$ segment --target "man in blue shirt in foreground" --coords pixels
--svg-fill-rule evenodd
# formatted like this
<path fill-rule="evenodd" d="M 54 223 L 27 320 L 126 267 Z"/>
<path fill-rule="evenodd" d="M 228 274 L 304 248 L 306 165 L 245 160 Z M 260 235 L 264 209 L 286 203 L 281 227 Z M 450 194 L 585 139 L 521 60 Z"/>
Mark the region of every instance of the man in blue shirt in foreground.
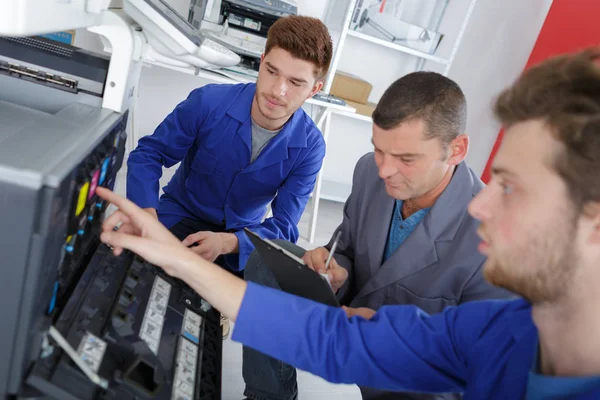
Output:
<path fill-rule="evenodd" d="M 524 296 L 519 301 L 484 300 L 453 307 L 431 317 L 414 306 L 385 306 L 369 320 L 358 316 L 348 318 L 344 310 L 325 306 L 276 290 L 247 283 L 199 257 L 181 243 L 157 221 L 129 201 L 102 188 L 97 193 L 121 209 L 106 220 L 101 237 L 119 255 L 125 247 L 187 283 L 215 307 L 237 322 L 233 339 L 332 382 L 351 383 L 390 390 L 424 392 L 464 392 L 465 399 L 600 399 L 600 290 L 600 171 L 600 49 L 551 59 L 529 70 L 497 100 L 495 111 L 505 129 L 505 138 L 494 161 L 492 182 L 472 201 L 468 212 L 480 221 L 481 251 L 488 257 L 484 272 L 490 282 Z M 112 231 L 120 222 L 130 225 L 132 233 Z"/>

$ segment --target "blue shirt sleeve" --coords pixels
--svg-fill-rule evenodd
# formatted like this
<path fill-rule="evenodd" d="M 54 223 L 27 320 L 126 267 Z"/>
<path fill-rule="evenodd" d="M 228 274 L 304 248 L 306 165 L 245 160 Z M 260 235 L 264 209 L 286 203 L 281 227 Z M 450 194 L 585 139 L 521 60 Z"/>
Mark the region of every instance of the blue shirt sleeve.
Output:
<path fill-rule="evenodd" d="M 465 388 L 470 351 L 488 325 L 495 319 L 494 315 L 504 302 L 481 302 L 458 307 L 449 307 L 442 313 L 430 316 L 414 306 L 385 306 L 369 321 L 359 317 L 348 318 L 342 309 L 329 307 L 273 289 L 263 287 L 249 282 L 235 326 L 232 339 L 266 354 L 335 383 L 354 383 L 364 386 L 396 391 L 442 392 L 462 392 Z"/>
<path fill-rule="evenodd" d="M 182 160 L 195 140 L 206 114 L 206 110 L 202 103 L 203 87 L 191 92 L 187 99 L 180 103 L 176 107 L 157 128 L 153 134 L 140 138 L 136 149 L 130 153 L 127 163 L 127 198 L 142 208 L 153 208 L 158 209 L 159 180 L 162 175 L 162 167 L 169 168 Z"/>
<path fill-rule="evenodd" d="M 283 239 L 296 243 L 299 236 L 298 224 L 306 206 L 308 200 L 314 188 L 316 177 L 321 168 L 325 154 L 325 144 L 319 133 L 318 139 L 313 147 L 308 149 L 306 157 L 302 161 L 285 180 L 282 186 L 278 189 L 277 194 L 271 205 L 273 217 L 267 218 L 263 223 L 247 227 L 265 239 Z M 230 267 L 234 259 L 241 270 L 245 267 L 247 260 L 254 249 L 254 247 L 243 230 L 235 233 L 238 239 L 239 257 L 236 261 L 230 254 L 225 257 Z"/>

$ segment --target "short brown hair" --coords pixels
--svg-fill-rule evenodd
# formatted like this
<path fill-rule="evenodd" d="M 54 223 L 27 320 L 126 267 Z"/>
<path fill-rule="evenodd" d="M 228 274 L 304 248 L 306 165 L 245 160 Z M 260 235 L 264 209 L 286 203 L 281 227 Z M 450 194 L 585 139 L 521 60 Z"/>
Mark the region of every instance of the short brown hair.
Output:
<path fill-rule="evenodd" d="M 564 145 L 564 150 L 552 160 L 553 166 L 565 182 L 575 206 L 581 209 L 588 203 L 600 201 L 600 51 L 596 48 L 585 50 L 575 54 L 556 56 L 525 71 L 519 79 L 499 96 L 495 105 L 495 114 L 504 127 L 530 120 L 542 120 L 549 128 L 555 138 Z"/>
<path fill-rule="evenodd" d="M 425 123 L 425 139 L 439 138 L 445 149 L 453 139 L 465 132 L 466 126 L 467 107 L 465 97 L 459 86 L 452 80 L 438 73 L 421 71 L 408 74 L 397 80 L 386 90 L 377 105 L 372 115 L 373 123 L 385 130 L 392 129 L 404 122 L 416 119 L 422 119 Z"/>
<path fill-rule="evenodd" d="M 290 53 L 293 57 L 310 62 L 315 65 L 315 75 L 318 79 L 322 79 L 327 73 L 329 69 L 332 57 L 333 47 L 332 41 L 327 28 L 319 19 L 311 17 L 293 15 L 280 18 L 271 26 L 268 32 L 265 50 L 265 54 L 268 54 L 271 49 L 278 47 Z"/>

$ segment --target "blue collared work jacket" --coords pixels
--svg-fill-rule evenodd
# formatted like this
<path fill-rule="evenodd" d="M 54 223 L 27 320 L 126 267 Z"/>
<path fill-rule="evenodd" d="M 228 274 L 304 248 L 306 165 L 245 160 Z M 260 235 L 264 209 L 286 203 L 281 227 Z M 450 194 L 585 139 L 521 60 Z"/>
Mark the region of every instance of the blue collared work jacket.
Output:
<path fill-rule="evenodd" d="M 141 138 L 136 149 L 128 156 L 127 197 L 142 208 L 158 208 L 159 220 L 169 228 L 184 218 L 200 219 L 218 225 L 224 225 L 225 230 L 235 233 L 239 242 L 239 254 L 225 256 L 226 262 L 231 269 L 242 270 L 253 247 L 242 229 L 246 227 L 266 238 L 278 238 L 296 242 L 299 235 L 297 226 L 313 188 L 325 154 L 325 143 L 320 131 L 302 108 L 296 111 L 278 134 L 268 143 L 254 162 L 250 163 L 252 141 L 250 109 L 257 85 L 253 84 L 222 85 L 210 84 L 195 90 L 169 114 L 152 135 Z M 159 182 L 163 166 L 168 168 L 182 162 L 158 200 Z M 273 216 L 263 221 L 267 205 L 272 201 Z"/>
<path fill-rule="evenodd" d="M 529 379 L 538 343 L 538 332 L 532 320 L 531 305 L 524 300 L 480 300 L 446 308 L 438 314 L 429 315 L 413 305 L 382 306 L 371 320 L 356 317 L 348 318 L 345 311 L 249 282 L 238 314 L 232 339 L 256 350 L 335 383 L 355 383 L 361 386 L 401 392 L 450 393 L 462 392 L 465 400 L 512 400 L 527 399 Z M 568 398 L 575 400 L 600 400 L 600 386 L 597 381 L 591 381 Z M 557 383 L 564 377 L 549 377 L 547 382 Z"/>

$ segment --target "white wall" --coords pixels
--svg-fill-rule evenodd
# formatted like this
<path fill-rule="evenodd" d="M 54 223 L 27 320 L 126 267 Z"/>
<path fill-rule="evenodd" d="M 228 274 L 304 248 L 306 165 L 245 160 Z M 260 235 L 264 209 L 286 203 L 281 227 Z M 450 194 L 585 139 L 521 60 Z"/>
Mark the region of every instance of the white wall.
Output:
<path fill-rule="evenodd" d="M 513 81 L 525 65 L 552 1 L 548 0 L 479 0 L 474 9 L 449 73 L 449 77 L 456 81 L 465 93 L 468 105 L 467 133 L 471 136 L 471 148 L 467 160 L 478 175 L 482 173 L 499 130 L 491 112 L 491 105 L 498 92 Z M 359 76 L 374 86 L 368 101 L 377 102 L 387 87 L 395 80 L 416 68 L 417 58 L 349 36 L 342 52 L 338 70 L 352 73 Z M 372 149 L 370 142 L 371 124 L 336 116 L 333 120 L 328 152 L 323 171 L 324 179 L 350 183 L 352 167 L 360 155 Z M 444 58 L 449 58 L 471 0 L 450 0 L 439 31 L 445 35 L 436 54 Z M 444 65 L 428 61 L 422 69 L 443 72 Z M 344 0 L 333 0 L 342 5 Z"/>
<path fill-rule="evenodd" d="M 468 161 L 470 165 L 478 174 L 482 173 L 500 128 L 493 116 L 492 107 L 494 100 L 498 93 L 515 80 L 525 66 L 553 0 L 479 0 L 475 7 L 448 76 L 457 82 L 465 93 L 468 104 L 467 132 L 471 137 L 471 146 Z M 441 29 L 446 29 L 450 20 L 455 18 L 450 18 L 442 24 Z M 427 62 L 426 69 L 434 69 L 435 65 Z"/>
<path fill-rule="evenodd" d="M 313 17 L 321 19 L 324 17 L 326 9 L 328 4 L 328 0 L 295 0 L 298 7 L 299 14 Z"/>

